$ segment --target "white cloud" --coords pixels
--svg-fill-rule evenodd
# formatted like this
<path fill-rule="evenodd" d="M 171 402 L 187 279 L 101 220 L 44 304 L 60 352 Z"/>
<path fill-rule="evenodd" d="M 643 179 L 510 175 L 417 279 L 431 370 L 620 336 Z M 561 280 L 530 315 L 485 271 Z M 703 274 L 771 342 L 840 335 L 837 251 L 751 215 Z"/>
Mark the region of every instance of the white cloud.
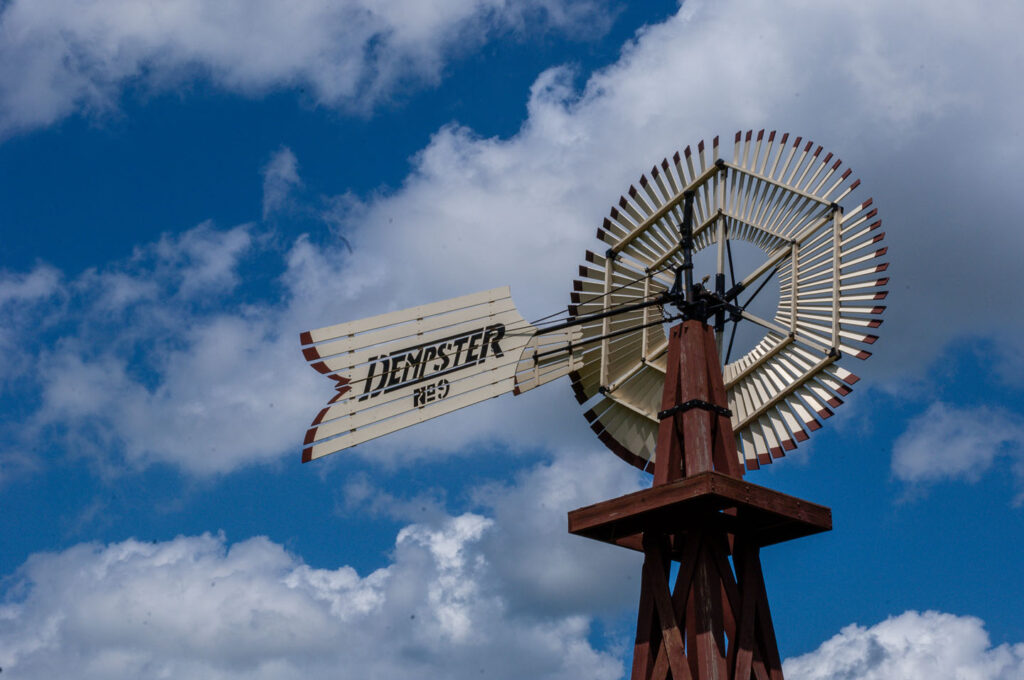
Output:
<path fill-rule="evenodd" d="M 481 537 L 480 546 L 490 564 L 492 588 L 506 601 L 512 611 L 563 617 L 579 612 L 614 614 L 635 607 L 639 592 L 639 577 L 642 560 L 639 553 L 568 534 L 566 530 L 566 515 L 571 510 L 638 490 L 647 485 L 640 475 L 596 445 L 586 450 L 561 450 L 551 459 L 519 471 L 508 483 L 491 482 L 468 491 L 472 506 L 493 518 L 493 526 Z M 435 490 L 404 499 L 372 484 L 367 477 L 350 478 L 344 488 L 342 513 L 385 514 L 399 520 L 433 524 L 446 515 L 444 490 Z"/>
<path fill-rule="evenodd" d="M 39 470 L 41 466 L 37 458 L 27 452 L 20 450 L 6 451 L 0 451 L 0 487 L 5 486 L 14 480 L 31 474 Z"/>
<path fill-rule="evenodd" d="M 297 351 L 297 335 L 272 307 L 235 304 L 232 296 L 241 279 L 239 268 L 262 242 L 247 225 L 223 231 L 206 224 L 137 248 L 130 259 L 89 271 L 57 288 L 56 303 L 39 313 L 50 325 L 47 343 L 26 339 L 38 330 L 23 324 L 21 339 L 33 350 L 41 401 L 36 416 L 10 434 L 17 440 L 55 432 L 70 452 L 90 455 L 113 467 L 137 467 L 156 462 L 171 462 L 197 474 L 210 474 L 277 459 L 283 450 L 296 450 L 310 412 L 315 412 L 317 375 L 305 368 Z"/>
<path fill-rule="evenodd" d="M 283 146 L 271 158 L 263 170 L 263 218 L 267 219 L 269 215 L 283 207 L 288 199 L 290 192 L 302 183 L 299 176 L 297 158 L 289 148 Z"/>
<path fill-rule="evenodd" d="M 520 472 L 509 485 L 487 485 L 474 491 L 477 502 L 494 514 L 495 527 L 482 538 L 484 548 L 493 558 L 493 571 L 504 590 L 511 607 L 528 611 L 559 615 L 580 611 L 615 613 L 635 608 L 639 595 L 639 578 L 642 562 L 640 553 L 567 534 L 566 515 L 571 510 L 639 490 L 649 484 L 596 442 L 586 451 L 569 451 L 561 453 L 553 460 Z"/>
<path fill-rule="evenodd" d="M 49 124 L 77 110 L 104 111 L 116 108 L 121 91 L 135 86 L 163 91 L 200 76 L 230 91 L 255 95 L 273 88 L 308 87 L 314 100 L 325 105 L 366 112 L 399 89 L 438 82 L 446 62 L 505 32 L 527 33 L 552 29 L 591 35 L 604 31 L 609 21 L 599 0 L 389 0 L 385 2 L 319 0 L 286 5 L 270 0 L 221 0 L 215 3 L 193 0 L 11 0 L 0 9 L 0 134 Z"/>
<path fill-rule="evenodd" d="M 498 527 L 481 515 L 467 514 L 406 526 L 398 533 L 391 563 L 365 576 L 346 566 L 335 569 L 316 569 L 262 536 L 230 545 L 223 535 L 181 536 L 168 542 L 125 541 L 108 545 L 81 544 L 57 553 L 37 553 L 5 581 L 5 594 L 0 609 L 0 668 L 20 678 L 82 677 L 107 679 L 183 675 L 206 678 L 329 678 L 343 669 L 344 677 L 398 677 L 406 674 L 455 680 L 483 675 L 499 678 L 621 678 L 622 661 L 593 648 L 588 640 L 590 619 L 567 606 L 563 611 L 515 605 L 516 590 L 494 566 L 517 548 L 487 539 Z M 785 660 L 784 671 L 792 680 L 908 678 L 1010 680 L 1024 673 L 1024 643 L 993 645 L 979 618 L 942 613 L 909 611 L 869 627 L 852 624 L 811 653 Z M 547 566 L 562 556 L 556 551 L 539 559 Z"/>
<path fill-rule="evenodd" d="M 976 481 L 990 468 L 996 459 L 1005 457 L 1015 462 L 1014 468 L 1019 478 L 1024 475 L 1024 422 L 1016 415 L 986 407 L 959 408 L 940 402 L 935 402 L 922 414 L 912 420 L 893 444 L 892 469 L 894 476 L 902 481 L 927 483 L 947 479 L 964 479 L 971 482 Z M 1018 503 L 1024 500 L 1023 494 L 1016 499 Z"/>
<path fill-rule="evenodd" d="M 38 264 L 26 273 L 0 271 L 0 353 L 5 358 L 0 364 L 0 385 L 14 377 L 24 375 L 31 365 L 28 359 L 32 333 L 38 333 L 41 320 L 41 311 L 47 304 L 59 299 L 62 281 L 60 272 L 51 266 L 44 264 Z"/>
<path fill-rule="evenodd" d="M 852 623 L 812 653 L 785 660 L 784 675 L 792 680 L 879 680 L 927 678 L 931 680 L 1010 680 L 1024 676 L 1024 643 L 1006 644 L 993 647 L 981 620 L 974 617 L 928 611 L 923 613 L 909 611 L 867 628 Z"/>
<path fill-rule="evenodd" d="M 887 226 L 894 286 L 876 360 L 851 366 L 857 372 L 898 373 L 922 369 L 950 339 L 966 334 L 994 333 L 1008 326 L 1024 330 L 1024 316 L 1005 292 L 1020 287 L 1012 259 L 1023 244 L 1008 203 L 995 197 L 1014 193 L 1012 158 L 1020 151 L 1014 113 L 1023 103 L 1020 93 L 1004 88 L 1014 77 L 1008 65 L 1022 49 L 1007 28 L 1023 18 L 1018 4 L 959 8 L 956 14 L 933 2 L 907 6 L 883 2 L 809 6 L 796 1 L 779 3 L 689 2 L 677 16 L 643 31 L 614 65 L 591 75 L 582 91 L 573 90 L 571 71 L 557 67 L 539 76 L 530 94 L 528 117 L 519 133 L 508 139 L 480 138 L 468 129 L 453 125 L 440 130 L 417 157 L 414 169 L 399 191 L 345 206 L 345 233 L 357 253 L 337 274 L 350 303 L 344 319 L 508 283 L 528 319 L 564 306 L 571 278 L 584 248 L 598 245 L 592 234 L 608 208 L 641 172 L 682 146 L 721 133 L 728 148 L 735 129 L 776 127 L 809 136 L 844 157 L 864 181 L 861 199 L 873 195 Z M 307 260 L 311 269 L 337 267 L 338 252 Z M 969 157 L 993 164 L 991 173 L 976 174 Z M 970 308 L 978 311 L 968 317 L 950 311 Z"/>
<path fill-rule="evenodd" d="M 268 319 L 221 315 L 196 320 L 193 328 L 171 329 L 168 337 L 147 336 L 134 346 L 156 341 L 182 344 L 180 350 L 162 347 L 149 350 L 157 372 L 131 364 L 128 358 L 108 351 L 98 355 L 70 342 L 42 355 L 43 404 L 36 424 L 64 427 L 68 450 L 88 453 L 115 463 L 121 455 L 130 468 L 157 462 L 171 462 L 195 474 L 218 473 L 278 459 L 289 447 L 297 452 L 305 421 L 317 402 L 309 397 L 316 386 L 315 375 L 307 375 L 290 366 L 295 349 L 292 337 L 280 335 Z"/>
<path fill-rule="evenodd" d="M 346 202 L 336 216 L 353 250 L 301 248 L 302 266 L 289 270 L 290 283 L 320 302 L 295 309 L 301 327 L 315 327 L 510 283 L 519 309 L 529 320 L 563 307 L 584 248 L 599 246 L 592 234 L 609 206 L 641 173 L 680 147 L 720 133 L 728 140 L 734 129 L 775 126 L 814 138 L 850 162 L 864 182 L 861 199 L 873 194 L 888 228 L 894 290 L 875 358 L 866 363 L 846 360 L 854 372 L 895 380 L 922 369 L 955 337 L 1024 329 L 1024 314 L 1006 292 L 1024 285 L 1012 260 L 1023 244 L 1008 203 L 995 197 L 1014 194 L 1012 157 L 1018 148 L 1014 110 L 1024 103 L 1004 85 L 1013 79 L 1005 49 L 1017 54 L 1022 45 L 1008 33 L 1020 17 L 1020 5 L 1005 3 L 986 8 L 962 7 L 955 16 L 933 2 L 907 7 L 879 1 L 859 3 L 855 10 L 836 4 L 793 3 L 689 2 L 677 16 L 643 31 L 614 65 L 591 75 L 582 90 L 573 89 L 573 72 L 558 67 L 541 74 L 531 90 L 526 123 L 511 139 L 483 138 L 456 124 L 439 130 L 415 159 L 414 169 L 397 192 Z M 516 427 L 500 406 L 487 405 L 453 427 L 417 428 L 419 447 L 458 448 L 486 432 L 503 442 L 565 437 L 558 428 Z M 564 385 L 524 396 L 540 412 L 565 414 L 570 407 Z M 982 158 L 994 164 L 993 172 L 982 175 L 956 159 Z M 399 434 L 370 447 L 387 452 L 409 441 Z M 971 308 L 970 316 L 950 311 Z"/>
<path fill-rule="evenodd" d="M 815 138 L 852 162 L 889 225 L 894 290 L 876 359 L 851 369 L 892 378 L 924 367 L 951 338 L 1024 328 L 1024 313 L 1006 293 L 1024 286 L 1014 259 L 1023 244 L 1007 197 L 1015 193 L 1016 112 L 1023 106 L 1011 65 L 1024 46 L 1011 32 L 1023 10 L 1017 3 L 959 7 L 955 13 L 933 2 L 908 7 L 880 1 L 810 7 L 794 0 L 774 3 L 688 2 L 678 15 L 639 34 L 615 64 L 590 76 L 582 90 L 574 90 L 571 70 L 555 67 L 536 78 L 522 130 L 508 139 L 481 138 L 465 127 L 447 126 L 414 158 L 413 171 L 395 192 L 339 199 L 328 221 L 344 239 L 297 239 L 284 257 L 281 298 L 221 312 L 188 291 L 228 292 L 238 283 L 238 258 L 260 246 L 247 226 L 224 232 L 198 230 L 168 241 L 165 255 L 139 262 L 119 280 L 117 265 L 99 272 L 112 308 L 139 310 L 146 299 L 145 323 L 124 325 L 114 331 L 149 367 L 141 376 L 122 352 L 101 351 L 112 329 L 87 322 L 45 355 L 49 398 L 77 387 L 68 378 L 94 362 L 113 362 L 100 384 L 116 399 L 92 394 L 83 403 L 107 403 L 109 410 L 70 411 L 129 447 L 132 461 L 170 461 L 196 472 L 226 471 L 295 450 L 303 427 L 331 392 L 329 383 L 298 362 L 296 332 L 509 283 L 523 316 L 533 319 L 565 306 L 575 269 L 610 203 L 649 166 L 688 142 L 745 127 L 778 126 Z M 354 454 L 397 461 L 460 451 L 484 438 L 517 449 L 575 447 L 594 442 L 563 383 L 516 398 L 505 397 L 357 448 Z M 206 261 L 190 243 L 217 239 Z M 100 302 L 86 302 L 79 309 L 99 310 Z M 177 280 L 171 262 L 186 272 Z"/>
<path fill-rule="evenodd" d="M 174 270 L 179 279 L 177 283 L 177 295 L 188 298 L 199 295 L 222 296 L 232 291 L 240 281 L 236 271 L 238 262 L 252 246 L 252 235 L 247 227 L 238 227 L 225 231 L 215 232 L 207 222 L 176 237 L 164 235 L 154 248 L 161 267 Z"/>
<path fill-rule="evenodd" d="M 622 676 L 621 661 L 593 649 L 587 640 L 589 621 L 580 616 L 530 618 L 510 615 L 503 599 L 486 591 L 491 566 L 477 545 L 492 523 L 479 515 L 465 514 L 433 527 L 412 524 L 399 532 L 391 565 L 363 577 L 350 567 L 316 570 L 265 537 L 228 545 L 223 536 L 180 537 L 160 544 L 131 540 L 108 545 L 82 544 L 58 553 L 32 555 L 9 583 L 7 598 L 0 607 L 0 668 L 18 678 L 68 677 L 113 679 L 146 677 L 273 678 L 402 677 L 445 678 L 575 678 L 581 675 L 610 680 Z"/>
<path fill-rule="evenodd" d="M 35 302 L 52 296 L 57 293 L 61 277 L 59 271 L 47 265 L 41 264 L 25 274 L 20 274 L 8 272 L 0 272 L 0 308 L 4 308 L 13 303 Z"/>

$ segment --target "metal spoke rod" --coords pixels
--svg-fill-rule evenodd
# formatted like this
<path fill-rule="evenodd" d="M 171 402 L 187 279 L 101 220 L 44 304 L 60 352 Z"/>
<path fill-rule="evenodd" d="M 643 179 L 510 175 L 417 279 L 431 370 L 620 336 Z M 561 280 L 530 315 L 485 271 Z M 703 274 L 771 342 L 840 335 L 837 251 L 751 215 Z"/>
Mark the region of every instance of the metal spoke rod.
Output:
<path fill-rule="evenodd" d="M 538 353 L 532 356 L 535 360 L 562 352 L 571 352 L 581 346 L 627 334 L 682 318 L 682 314 L 665 317 L 645 324 L 641 324 L 583 340 L 576 343 L 569 343 L 565 346 Z"/>
<path fill-rule="evenodd" d="M 663 304 L 669 300 L 664 293 L 655 298 L 638 303 L 618 307 L 605 311 L 578 317 L 556 325 L 546 327 L 537 331 L 535 335 L 541 335 L 602 319 L 607 317 L 639 310 L 648 307 Z"/>

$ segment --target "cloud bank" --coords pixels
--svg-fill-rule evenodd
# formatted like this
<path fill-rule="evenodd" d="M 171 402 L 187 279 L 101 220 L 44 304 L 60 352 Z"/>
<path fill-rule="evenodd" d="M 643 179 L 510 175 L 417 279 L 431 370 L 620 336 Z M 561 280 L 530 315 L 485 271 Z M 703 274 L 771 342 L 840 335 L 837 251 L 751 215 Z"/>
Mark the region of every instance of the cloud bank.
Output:
<path fill-rule="evenodd" d="M 107 545 L 79 544 L 61 552 L 33 554 L 16 573 L 0 580 L 0 669 L 16 678 L 76 677 L 113 679 L 181 675 L 206 678 L 331 678 L 370 677 L 495 678 L 621 678 L 622 660 L 598 648 L 591 627 L 595 613 L 616 614 L 638 597 L 638 555 L 565 534 L 562 530 L 566 510 L 635 489 L 612 456 L 590 453 L 562 457 L 524 472 L 515 485 L 482 487 L 473 492 L 482 513 L 421 512 L 398 532 L 388 565 L 369 574 L 359 574 L 352 567 L 313 568 L 280 545 L 260 536 L 229 545 L 224 535 L 182 536 L 162 543 L 127 540 Z M 349 510 L 358 512 L 386 503 L 409 507 L 411 502 L 370 487 L 357 494 Z M 584 484 L 577 473 L 584 466 L 592 475 Z M 338 545 L 341 552 L 357 547 Z"/>
<path fill-rule="evenodd" d="M 82 677 L 110 679 L 182 675 L 206 678 L 321 678 L 348 677 L 398 677 L 403 674 L 455 680 L 483 675 L 499 678 L 622 678 L 623 660 L 593 647 L 590 618 L 574 611 L 523 610 L 494 583 L 504 576 L 493 571 L 496 556 L 483 546 L 495 523 L 480 515 L 469 513 L 431 523 L 406 525 L 397 536 L 391 564 L 364 576 L 345 566 L 334 569 L 314 568 L 262 536 L 229 545 L 224 536 L 207 534 L 151 543 L 129 540 L 107 545 L 81 544 L 58 553 L 34 554 L 8 582 L 0 613 L 0 668 L 20 678 Z M 909 611 L 869 627 L 851 623 L 813 652 L 784 661 L 784 673 L 794 680 L 878 680 L 900 678 L 1011 680 L 1024 674 L 1024 643 L 993 645 L 980 619 L 946 613 Z"/>
<path fill-rule="evenodd" d="M 784 664 L 784 675 L 792 680 L 890 680 L 894 678 L 928 678 L 932 680 L 1010 680 L 1024 675 L 1024 643 L 1004 644 L 993 647 L 982 621 L 974 617 L 929 611 L 923 612 L 909 611 L 869 627 L 851 624 L 812 653 L 787 660 Z"/>
<path fill-rule="evenodd" d="M 0 9 L 0 136 L 53 123 L 76 111 L 107 112 L 116 109 L 123 90 L 165 91 L 203 79 L 229 91 L 255 96 L 279 88 L 309 88 L 311 99 L 319 104 L 365 114 L 400 90 L 438 83 L 448 60 L 465 54 L 498 35 L 556 30 L 575 35 L 599 35 L 610 25 L 599 0 L 391 0 L 387 2 L 318 0 L 285 6 L 271 0 L 200 2 L 189 0 L 11 0 Z"/>
<path fill-rule="evenodd" d="M 488 591 L 488 564 L 475 547 L 492 522 L 475 514 L 456 516 L 437 528 L 410 524 L 398 534 L 392 564 L 363 577 L 350 567 L 317 570 L 263 537 L 228 545 L 223 535 L 186 536 L 158 544 L 130 540 L 108 545 L 83 544 L 59 553 L 33 555 L 18 573 L 12 593 L 0 608 L 0 668 L 18 678 L 68 677 L 105 679 L 150 677 L 275 678 L 399 677 L 450 678 L 575 678 L 580 674 L 608 680 L 621 676 L 620 661 L 590 646 L 588 619 L 578 615 L 536 620 L 511 616 L 503 599 Z"/>
<path fill-rule="evenodd" d="M 12 424 L 15 440 L 42 437 L 59 442 L 74 455 L 92 457 L 113 468 L 137 468 L 158 462 L 171 462 L 197 474 L 213 474 L 277 458 L 306 421 L 315 381 L 293 361 L 295 341 L 277 312 L 266 306 L 245 304 L 234 297 L 242 279 L 239 267 L 261 248 L 262 239 L 249 225 L 221 231 L 205 224 L 177 235 L 166 235 L 156 243 L 138 246 L 130 259 L 86 272 L 72 280 L 57 280 L 50 304 L 20 323 L 21 346 L 38 352 L 29 364 L 37 366 L 38 411 L 27 423 Z"/>
<path fill-rule="evenodd" d="M 280 252 L 268 249 L 248 226 L 221 231 L 205 225 L 139 249 L 146 257 L 99 268 L 93 279 L 65 283 L 66 309 L 75 319 L 37 359 L 45 392 L 38 421 L 61 432 L 63 422 L 88 424 L 80 450 L 119 449 L 133 465 L 170 461 L 193 473 L 225 472 L 295 451 L 300 432 L 331 388 L 300 363 L 294 338 L 298 331 L 511 283 L 517 306 L 529 320 L 565 307 L 574 270 L 607 208 L 642 172 L 683 145 L 745 127 L 779 127 L 807 136 L 844 155 L 875 199 L 888 230 L 894 290 L 875 358 L 851 369 L 893 383 L 922 371 L 953 338 L 1024 331 L 1024 314 L 1006 293 L 1024 286 L 1015 258 L 1023 245 L 1007 195 L 1015 195 L 1015 159 L 1021 152 L 1016 120 L 1024 95 L 1004 84 L 1015 79 L 1011 64 L 1024 48 L 1010 28 L 1024 21 L 1019 3 L 958 7 L 955 13 L 932 2 L 906 6 L 873 0 L 850 7 L 790 1 L 769 3 L 689 2 L 674 18 L 645 29 L 625 47 L 619 60 L 576 87 L 572 69 L 557 66 L 539 75 L 529 94 L 527 120 L 512 138 L 482 138 L 458 124 L 441 128 L 413 161 L 413 170 L 395 191 L 333 200 L 325 218 L 330 236 L 300 237 Z M 563 386 L 552 386 L 521 399 L 504 398 L 382 440 L 356 449 L 355 454 L 391 460 L 455 452 L 484 439 L 520 448 L 577 446 L 592 441 Z M 238 264 L 254 252 L 278 258 L 279 286 L 272 297 L 244 304 L 224 292 L 238 292 Z M 300 182 L 296 160 L 280 154 L 266 168 L 268 210 Z M 217 279 L 220 308 L 187 294 Z M 208 263 L 191 242 L 214 241 Z M 104 319 L 144 319 L 144 323 L 102 325 Z M 29 11 L 26 4 L 11 3 L 5 13 Z M 950 314 L 950 309 L 973 309 L 972 315 Z"/>
<path fill-rule="evenodd" d="M 960 479 L 975 483 L 998 461 L 1008 463 L 1020 487 L 1024 481 L 1024 423 L 1017 415 L 983 406 L 962 408 L 939 402 L 930 405 L 926 411 L 911 421 L 893 445 L 892 470 L 895 477 L 905 482 L 927 484 L 947 479 Z M 1017 506 L 1024 501 L 1024 490 L 1014 499 Z"/>

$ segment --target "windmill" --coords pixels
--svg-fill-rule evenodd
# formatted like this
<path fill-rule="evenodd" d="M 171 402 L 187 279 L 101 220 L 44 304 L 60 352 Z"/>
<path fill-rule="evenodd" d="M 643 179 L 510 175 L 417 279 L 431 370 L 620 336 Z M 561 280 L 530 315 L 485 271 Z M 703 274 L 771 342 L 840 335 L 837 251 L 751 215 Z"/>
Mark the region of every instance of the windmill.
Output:
<path fill-rule="evenodd" d="M 760 132 L 736 133 L 731 161 L 722 157 L 718 139 L 663 160 L 621 197 L 596 233 L 602 247 L 586 253 L 565 312 L 529 323 L 517 312 L 507 287 L 301 333 L 304 354 L 313 367 L 334 381 L 336 393 L 305 433 L 305 462 L 508 392 L 518 395 L 566 375 L 596 436 L 623 460 L 654 474 L 651 488 L 569 512 L 569 532 L 645 554 L 632 669 L 632 679 L 781 679 L 782 670 L 759 558 L 761 547 L 831 529 L 831 510 L 745 481 L 744 472 L 781 458 L 821 426 L 859 379 L 839 362 L 869 358 L 886 291 L 883 235 L 870 198 L 855 204 L 849 199 L 859 184 L 833 155 L 803 138 Z M 755 314 L 750 305 L 771 280 L 778 286 L 778 306 L 771 320 Z M 733 242 L 756 247 L 760 262 L 738 274 L 734 266 Z M 738 324 L 760 329 L 761 337 L 749 350 L 733 359 Z M 713 252 L 715 267 L 699 282 L 694 278 L 695 254 Z"/>

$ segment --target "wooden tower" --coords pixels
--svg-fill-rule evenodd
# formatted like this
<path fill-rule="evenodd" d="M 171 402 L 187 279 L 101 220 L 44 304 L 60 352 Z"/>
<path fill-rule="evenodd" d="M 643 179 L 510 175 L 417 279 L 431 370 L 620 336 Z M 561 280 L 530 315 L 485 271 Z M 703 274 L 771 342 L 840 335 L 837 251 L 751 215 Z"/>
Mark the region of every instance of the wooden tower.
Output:
<path fill-rule="evenodd" d="M 631 676 L 632 680 L 782 680 L 782 669 L 760 562 L 761 547 L 832 529 L 830 509 L 743 481 L 712 328 L 699 320 L 686 320 L 671 329 L 652 488 L 569 512 L 569 532 L 645 553 Z M 680 564 L 674 585 L 669 582 L 673 561 Z"/>

